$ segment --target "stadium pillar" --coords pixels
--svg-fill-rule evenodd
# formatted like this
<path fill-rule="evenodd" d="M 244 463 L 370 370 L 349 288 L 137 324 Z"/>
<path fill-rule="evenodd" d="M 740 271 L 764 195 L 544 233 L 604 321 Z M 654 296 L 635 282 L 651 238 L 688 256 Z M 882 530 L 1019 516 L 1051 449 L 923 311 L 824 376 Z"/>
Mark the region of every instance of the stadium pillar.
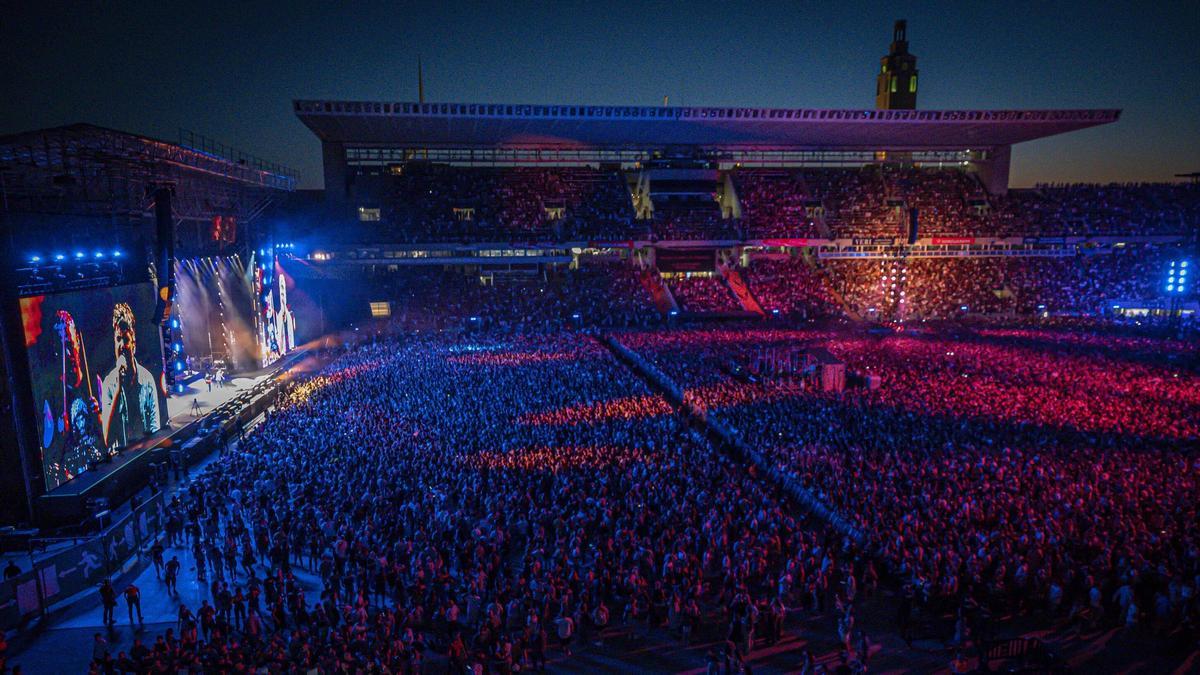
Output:
<path fill-rule="evenodd" d="M 172 188 L 167 186 L 158 186 L 153 193 L 156 223 L 156 254 L 155 258 L 158 290 L 158 297 L 154 319 L 155 325 L 160 325 L 165 321 L 169 320 L 172 309 L 171 305 L 174 298 L 174 271 L 175 229 L 172 208 Z"/>
<path fill-rule="evenodd" d="M 344 207 L 349 197 L 349 189 L 345 147 L 343 143 L 329 142 L 322 142 L 322 155 L 324 171 L 324 188 L 327 204 L 334 207 Z"/>
<path fill-rule="evenodd" d="M 978 163 L 978 170 L 979 176 L 984 186 L 991 195 L 1005 195 L 1008 190 L 1008 186 L 1011 155 L 1011 145 L 995 146 L 989 151 L 987 160 Z"/>
<path fill-rule="evenodd" d="M 36 429 L 36 415 L 32 394 L 32 382 L 28 361 L 19 296 L 19 281 L 16 271 L 18 259 L 11 236 L 0 237 L 0 342 L 3 348 L 3 374 L 7 374 L 6 382 L 0 382 L 0 467 L 0 492 L 7 497 L 0 501 L 0 516 L 7 522 L 35 522 L 33 506 L 34 486 L 43 486 Z M 4 212 L 0 212 L 0 232 L 11 232 L 12 223 Z"/>

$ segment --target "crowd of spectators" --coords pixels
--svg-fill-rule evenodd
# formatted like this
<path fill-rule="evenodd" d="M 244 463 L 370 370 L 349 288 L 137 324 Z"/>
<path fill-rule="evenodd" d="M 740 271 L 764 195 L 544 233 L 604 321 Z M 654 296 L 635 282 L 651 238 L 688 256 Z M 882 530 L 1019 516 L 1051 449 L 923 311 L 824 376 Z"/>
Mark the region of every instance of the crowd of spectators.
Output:
<path fill-rule="evenodd" d="M 389 193 L 380 216 L 387 221 L 384 226 L 411 240 L 453 241 L 475 239 L 486 241 L 565 240 L 594 237 L 628 237 L 632 230 L 632 206 L 628 190 L 620 173 L 579 167 L 536 168 L 520 167 L 497 169 L 451 167 L 439 165 L 411 165 L 404 174 L 389 177 Z"/>
<path fill-rule="evenodd" d="M 662 205 L 656 204 L 653 219 L 649 221 L 653 238 L 660 240 L 694 240 L 699 239 L 722 240 L 732 240 L 741 238 L 735 220 L 723 217 L 720 207 L 715 201 L 704 202 L 694 200 L 681 204 L 663 203 Z"/>
<path fill-rule="evenodd" d="M 719 274 L 715 273 L 678 275 L 666 282 L 681 311 L 690 313 L 735 312 L 742 311 L 742 307 L 729 287 Z"/>
<path fill-rule="evenodd" d="M 754 259 L 746 271 L 746 280 L 764 311 L 772 314 L 777 311 L 785 317 L 805 319 L 825 317 L 839 314 L 841 309 L 838 301 L 830 291 L 828 278 L 821 270 L 801 259 L 771 259 L 766 257 Z"/>
<path fill-rule="evenodd" d="M 98 640 L 93 668 L 98 672 L 308 672 L 421 672 L 429 661 L 444 661 L 449 672 L 537 670 L 602 642 L 609 631 L 655 632 L 681 644 L 716 643 L 732 673 L 759 643 L 779 641 L 791 608 L 804 607 L 836 616 L 845 661 L 860 658 L 867 641 L 852 631 L 855 601 L 875 586 L 875 569 L 854 555 L 848 542 L 807 518 L 777 490 L 691 432 L 669 406 L 597 343 L 573 333 L 565 336 L 470 339 L 427 334 L 356 345 L 311 378 L 290 384 L 277 410 L 169 503 L 169 542 L 192 545 L 195 570 L 167 561 L 163 593 L 182 576 L 213 590 L 199 608 L 180 607 L 178 626 L 127 653 L 110 654 Z"/>
<path fill-rule="evenodd" d="M 1097 252 L 1085 250 L 1065 256 L 930 258 L 896 258 L 881 260 L 830 259 L 821 261 L 833 288 L 843 296 L 851 310 L 864 317 L 874 314 L 912 318 L 950 318 L 965 314 L 1106 313 L 1121 303 L 1169 306 L 1167 287 L 1171 262 L 1191 261 L 1195 256 L 1181 246 L 1127 245 Z M 1189 283 L 1182 294 L 1172 290 L 1174 298 L 1191 302 L 1197 298 L 1197 284 Z M 904 298 L 903 311 L 898 311 L 899 298 Z"/>
<path fill-rule="evenodd" d="M 1194 183 L 1134 183 L 1041 185 L 1029 190 L 1012 190 L 1005 199 L 994 200 L 998 207 L 994 220 L 996 230 L 1005 236 L 1020 235 L 1181 235 L 1195 235 L 1200 225 L 1200 184 Z"/>
<path fill-rule="evenodd" d="M 1195 527 L 1200 490 L 1200 381 L 1196 346 L 1156 339 L 1009 329 L 942 335 L 849 336 L 827 331 L 693 331 L 625 334 L 620 338 L 677 381 L 690 403 L 735 428 L 747 442 L 846 520 L 872 553 L 920 596 L 950 612 L 967 605 L 997 614 L 1033 612 L 1084 627 L 1113 626 L 1137 627 L 1194 642 L 1200 632 L 1200 532 Z M 745 379 L 729 363 L 751 364 L 764 349 L 827 347 L 855 373 L 881 376 L 880 390 L 852 389 L 840 394 L 818 391 L 803 377 Z"/>
<path fill-rule="evenodd" d="M 900 237 L 907 222 L 902 207 L 888 204 L 888 186 L 884 172 L 880 167 L 872 166 L 860 169 L 825 169 L 808 171 L 805 175 L 806 184 L 812 189 L 814 198 L 822 204 L 825 224 L 835 237 Z"/>
<path fill-rule="evenodd" d="M 541 241 L 649 239 L 666 240 L 713 239 L 907 237 L 910 209 L 918 209 L 921 236 L 1054 236 L 1135 234 L 1194 235 L 1200 225 L 1200 188 L 1195 184 L 1089 184 L 1041 185 L 1031 189 L 1014 189 L 1003 195 L 989 195 L 974 174 L 955 168 L 872 165 L 854 168 L 737 168 L 730 175 L 735 189 L 720 204 L 714 194 L 655 196 L 653 218 L 635 219 L 627 175 L 619 170 L 584 167 L 531 167 L 473 168 L 410 162 L 394 173 L 357 177 L 356 189 L 361 200 L 380 208 L 379 232 L 400 241 Z"/>
<path fill-rule="evenodd" d="M 819 202 L 814 201 L 805 182 L 804 172 L 785 169 L 743 169 L 736 173 L 735 180 L 741 211 L 740 225 L 744 236 L 749 239 L 772 238 L 805 238 L 822 236 L 813 217 Z"/>

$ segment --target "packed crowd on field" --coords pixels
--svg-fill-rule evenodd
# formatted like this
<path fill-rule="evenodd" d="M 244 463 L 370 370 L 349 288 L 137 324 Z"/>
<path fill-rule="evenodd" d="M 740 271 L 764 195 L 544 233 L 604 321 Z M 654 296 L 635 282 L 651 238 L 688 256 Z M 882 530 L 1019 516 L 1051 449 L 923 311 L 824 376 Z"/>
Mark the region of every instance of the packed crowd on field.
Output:
<path fill-rule="evenodd" d="M 419 672 L 432 659 L 456 673 L 475 666 L 499 673 L 536 669 L 601 643 L 611 631 L 657 634 L 682 644 L 717 641 L 709 657 L 735 673 L 753 649 L 780 640 L 791 610 L 809 607 L 836 622 L 846 663 L 863 658 L 866 641 L 853 628 L 855 599 L 874 588 L 878 575 L 869 561 L 855 556 L 848 540 L 811 521 L 774 487 L 712 447 L 604 348 L 584 336 L 489 338 L 439 335 L 366 342 L 348 348 L 316 377 L 289 386 L 279 410 L 208 468 L 169 504 L 168 543 L 192 547 L 195 570 L 166 560 L 162 586 L 143 593 L 167 593 L 182 578 L 212 589 L 200 607 L 180 607 L 177 627 L 130 650 L 110 655 L 97 642 L 97 672 L 264 671 Z M 306 588 L 302 579 L 316 576 L 319 589 Z"/>
<path fill-rule="evenodd" d="M 1195 345 L 1158 339 L 1023 329 L 987 329 L 950 336 L 934 334 L 849 335 L 830 331 L 687 331 L 621 334 L 620 339 L 676 381 L 689 404 L 735 429 L 743 441 L 839 515 L 891 572 L 947 611 L 966 602 L 998 614 L 1036 612 L 1087 627 L 1123 625 L 1195 640 L 1200 626 L 1200 532 L 1196 527 L 1200 489 L 1200 357 Z M 880 375 L 882 386 L 875 392 L 859 386 L 839 394 L 821 391 L 803 372 L 756 374 L 756 364 L 790 362 L 783 356 L 805 346 L 828 348 L 855 375 Z"/>

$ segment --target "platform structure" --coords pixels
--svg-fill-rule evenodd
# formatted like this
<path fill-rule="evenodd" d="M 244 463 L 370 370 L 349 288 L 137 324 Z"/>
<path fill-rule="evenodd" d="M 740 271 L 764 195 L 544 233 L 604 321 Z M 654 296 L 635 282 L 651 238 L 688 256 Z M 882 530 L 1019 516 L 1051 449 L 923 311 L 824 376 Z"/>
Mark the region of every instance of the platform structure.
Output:
<path fill-rule="evenodd" d="M 222 405 L 251 389 L 270 377 L 269 372 L 231 377 L 228 383 L 221 385 L 214 383 L 210 386 L 206 384 L 203 378 L 197 379 L 186 385 L 182 393 L 172 393 L 167 399 L 167 411 L 171 426 L 178 428 L 199 420 Z"/>

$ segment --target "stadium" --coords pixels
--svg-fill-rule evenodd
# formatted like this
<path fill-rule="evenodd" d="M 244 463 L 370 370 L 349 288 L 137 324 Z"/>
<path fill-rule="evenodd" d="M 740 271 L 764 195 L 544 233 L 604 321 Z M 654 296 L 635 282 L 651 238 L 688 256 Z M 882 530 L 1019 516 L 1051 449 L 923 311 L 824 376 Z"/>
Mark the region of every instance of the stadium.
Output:
<path fill-rule="evenodd" d="M 419 100 L 292 99 L 293 131 L 319 146 L 323 188 L 305 188 L 296 171 L 187 130 L 169 139 L 85 122 L 0 135 L 4 273 L 0 313 L 3 344 L 0 672 L 710 672 L 1195 672 L 1200 666 L 1200 416 L 1200 182 L 1190 173 L 1170 182 L 1011 184 L 1013 157 L 1041 140 L 1120 127 L 1130 116 L 1119 109 L 923 109 L 905 21 L 897 21 L 876 75 L 874 109 L 436 102 Z"/>

